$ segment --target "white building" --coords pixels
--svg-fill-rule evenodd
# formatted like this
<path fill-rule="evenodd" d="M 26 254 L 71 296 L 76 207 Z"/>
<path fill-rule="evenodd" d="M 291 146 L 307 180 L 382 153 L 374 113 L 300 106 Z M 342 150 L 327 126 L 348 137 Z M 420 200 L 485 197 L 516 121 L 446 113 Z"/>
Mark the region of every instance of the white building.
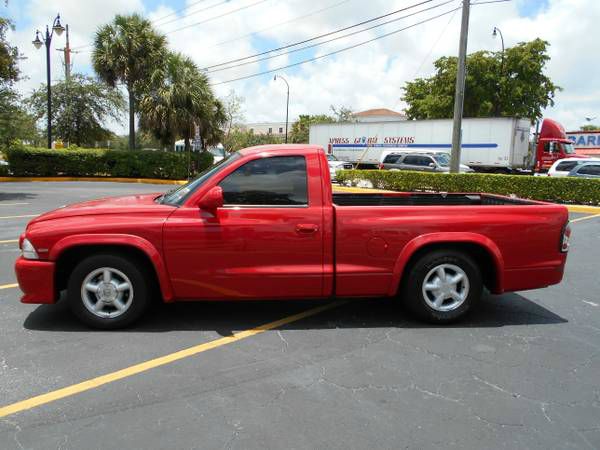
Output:
<path fill-rule="evenodd" d="M 257 123 L 252 123 L 244 124 L 242 128 L 246 130 L 250 131 L 257 135 L 265 135 L 270 134 L 279 137 L 285 137 L 286 123 L 284 122 L 259 122 Z M 290 120 L 289 131 L 291 131 L 291 126 L 292 122 Z"/>

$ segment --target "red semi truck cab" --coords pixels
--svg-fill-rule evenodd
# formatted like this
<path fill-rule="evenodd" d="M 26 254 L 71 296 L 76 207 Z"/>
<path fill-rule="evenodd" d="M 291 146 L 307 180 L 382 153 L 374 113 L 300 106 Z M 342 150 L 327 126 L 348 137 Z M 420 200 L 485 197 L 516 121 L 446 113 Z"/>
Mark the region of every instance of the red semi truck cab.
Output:
<path fill-rule="evenodd" d="M 87 325 L 105 329 L 125 326 L 140 317 L 154 296 L 164 302 L 199 300 L 318 299 L 365 297 L 393 298 L 406 304 L 419 318 L 440 324 L 461 318 L 478 301 L 485 286 L 492 294 L 544 287 L 561 282 L 569 244 L 568 212 L 564 206 L 479 193 L 436 194 L 432 193 L 333 193 L 326 155 L 321 147 L 305 145 L 271 145 L 239 150 L 185 185 L 170 192 L 101 199 L 68 206 L 41 215 L 29 223 L 19 242 L 22 253 L 15 268 L 24 303 L 55 303 L 63 290 L 73 312 Z"/>
<path fill-rule="evenodd" d="M 547 118 L 543 120 L 538 139 L 537 139 L 535 167 L 534 168 L 535 172 L 547 172 L 554 162 L 560 159 L 567 158 L 586 158 L 586 156 L 576 154 L 573 141 L 568 138 L 564 128 L 560 123 L 551 119 Z"/>

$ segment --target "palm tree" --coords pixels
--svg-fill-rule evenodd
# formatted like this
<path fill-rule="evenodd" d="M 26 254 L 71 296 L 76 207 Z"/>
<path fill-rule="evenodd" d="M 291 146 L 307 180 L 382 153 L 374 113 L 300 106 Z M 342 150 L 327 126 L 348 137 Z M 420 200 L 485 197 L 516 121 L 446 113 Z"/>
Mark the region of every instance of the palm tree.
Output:
<path fill-rule="evenodd" d="M 225 107 L 221 101 L 217 99 L 213 99 L 212 103 L 209 107 L 206 114 L 199 120 L 199 124 L 203 138 L 203 148 L 210 145 L 217 145 L 224 139 L 224 133 L 223 131 L 228 121 L 227 113 Z"/>
<path fill-rule="evenodd" d="M 194 131 L 194 126 L 212 115 L 215 100 L 207 78 L 190 58 L 178 53 L 170 52 L 150 77 L 148 90 L 140 101 L 140 127 L 151 132 L 165 144 L 170 144 L 178 135 L 184 138 L 186 151 L 190 151 L 190 140 Z"/>
<path fill-rule="evenodd" d="M 99 28 L 95 36 L 92 60 L 94 69 L 101 79 L 114 88 L 119 82 L 126 86 L 129 97 L 129 149 L 135 149 L 135 116 L 137 99 L 145 90 L 148 78 L 157 66 L 161 64 L 166 52 L 166 38 L 154 30 L 150 22 L 136 14 L 127 16 L 123 15 L 116 15 L 112 24 L 108 24 Z"/>

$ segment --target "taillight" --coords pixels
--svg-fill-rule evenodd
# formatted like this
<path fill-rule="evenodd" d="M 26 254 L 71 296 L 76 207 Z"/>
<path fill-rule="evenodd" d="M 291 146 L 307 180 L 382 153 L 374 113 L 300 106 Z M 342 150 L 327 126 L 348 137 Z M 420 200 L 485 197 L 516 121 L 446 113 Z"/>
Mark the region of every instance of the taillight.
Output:
<path fill-rule="evenodd" d="M 567 223 L 564 228 L 562 234 L 561 242 L 560 251 L 564 253 L 568 252 L 570 245 L 571 232 L 571 228 L 569 223 Z"/>
<path fill-rule="evenodd" d="M 379 170 L 383 170 L 384 169 L 384 165 L 383 163 L 379 163 L 378 166 Z"/>

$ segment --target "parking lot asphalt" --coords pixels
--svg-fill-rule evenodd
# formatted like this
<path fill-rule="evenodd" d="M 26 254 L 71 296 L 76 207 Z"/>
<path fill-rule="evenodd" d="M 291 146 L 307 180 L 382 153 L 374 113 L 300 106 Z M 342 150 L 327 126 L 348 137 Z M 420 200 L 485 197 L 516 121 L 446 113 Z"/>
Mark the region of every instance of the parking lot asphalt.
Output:
<path fill-rule="evenodd" d="M 47 403 L 36 405 L 0 419 L 0 449 L 185 448 L 317 448 L 321 449 L 528 448 L 551 449 L 600 448 L 600 302 L 598 270 L 600 259 L 600 216 L 574 222 L 572 246 L 563 283 L 545 289 L 486 297 L 464 322 L 438 328 L 418 323 L 389 300 L 350 301 L 314 315 L 222 345 Z M 0 407 L 18 402 L 188 348 L 234 336 L 240 332 L 320 306 L 322 302 L 191 303 L 158 306 L 134 328 L 112 332 L 92 331 L 80 325 L 64 305 L 22 305 L 18 288 L 6 287 L 16 283 L 12 266 L 18 254 L 15 241 L 31 216 L 65 204 L 101 196 L 166 191 L 170 186 L 75 182 L 71 183 L 5 183 L 0 186 Z M 571 214 L 575 220 L 586 214 Z"/>

